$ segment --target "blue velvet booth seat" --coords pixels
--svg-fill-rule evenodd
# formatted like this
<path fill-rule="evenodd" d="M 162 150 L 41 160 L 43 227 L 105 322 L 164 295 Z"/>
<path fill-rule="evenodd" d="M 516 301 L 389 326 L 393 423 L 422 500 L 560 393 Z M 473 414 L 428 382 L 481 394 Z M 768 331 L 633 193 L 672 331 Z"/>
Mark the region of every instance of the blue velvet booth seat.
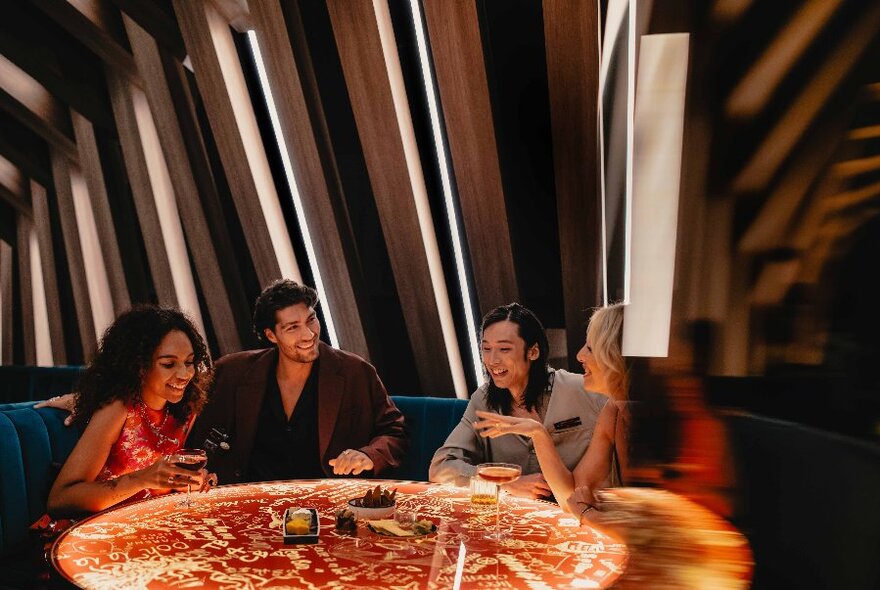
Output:
<path fill-rule="evenodd" d="M 0 405 L 0 555 L 12 552 L 21 547 L 27 535 L 27 527 L 45 513 L 48 494 L 57 472 L 77 442 L 80 433 L 77 428 L 63 426 L 63 421 L 67 412 L 49 408 L 33 409 L 34 401 Z"/>
<path fill-rule="evenodd" d="M 35 410 L 33 401 L 0 405 L 0 556 L 15 552 L 26 539 L 28 526 L 45 513 L 47 496 L 58 470 L 72 450 L 80 434 L 78 429 L 63 426 L 64 411 L 46 408 Z M 393 400 L 404 414 L 410 442 L 409 450 L 402 464 L 386 476 L 392 478 L 426 481 L 430 459 L 452 429 L 460 420 L 466 406 L 466 401 L 444 398 L 394 396 Z M 62 393 L 70 390 L 80 370 L 71 370 L 61 374 L 50 368 L 30 368 L 31 373 L 25 381 L 46 382 L 49 373 L 56 387 L 51 393 Z M 32 394 L 30 384 L 21 397 Z M 0 566 L 0 581 L 4 577 Z"/>
<path fill-rule="evenodd" d="M 880 586 L 880 446 L 793 423 L 747 414 L 731 414 L 727 418 L 737 462 L 742 517 L 739 524 L 750 540 L 756 564 L 753 586 L 756 590 L 790 588 L 877 590 Z"/>
<path fill-rule="evenodd" d="M 405 417 L 407 433 L 409 437 L 409 449 L 400 466 L 387 475 L 391 478 L 422 481 L 427 481 L 430 461 L 437 449 L 442 445 L 453 428 L 459 423 L 467 405 L 466 400 L 444 398 L 393 396 L 393 400 Z"/>
<path fill-rule="evenodd" d="M 83 367 L 77 366 L 37 367 L 23 366 L 0 366 L 0 404 L 18 402 L 42 400 L 52 396 L 69 392 L 83 371 Z"/>

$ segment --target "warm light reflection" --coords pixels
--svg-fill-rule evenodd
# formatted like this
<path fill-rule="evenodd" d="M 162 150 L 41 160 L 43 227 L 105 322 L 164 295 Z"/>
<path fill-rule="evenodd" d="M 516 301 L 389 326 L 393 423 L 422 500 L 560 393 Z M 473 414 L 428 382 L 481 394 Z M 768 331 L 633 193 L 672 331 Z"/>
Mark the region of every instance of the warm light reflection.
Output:
<path fill-rule="evenodd" d="M 610 587 L 621 574 L 629 553 L 618 539 L 592 527 L 558 527 L 557 522 L 565 516 L 557 505 L 510 496 L 504 525 L 511 528 L 511 541 L 498 544 L 482 535 L 494 520 L 494 513 L 471 510 L 467 489 L 410 482 L 354 479 L 324 479 L 222 486 L 204 494 L 193 494 L 193 506 L 182 511 L 174 494 L 122 506 L 81 521 L 62 535 L 52 548 L 52 561 L 64 577 L 85 589 L 136 588 L 329 588 L 342 581 L 345 588 L 376 587 L 377 579 L 397 588 L 566 588 L 575 580 L 593 580 L 597 587 Z M 361 523 L 355 534 L 334 530 L 336 508 L 376 485 L 396 488 L 398 501 L 437 525 L 436 532 L 417 537 L 391 537 L 374 533 Z M 281 515 L 291 506 L 315 508 L 321 521 L 318 544 L 284 545 Z"/>
<path fill-rule="evenodd" d="M 257 70 L 261 88 L 269 114 L 276 143 L 282 162 L 285 175 L 293 202 L 310 266 L 314 277 L 315 287 L 318 292 L 320 299 L 324 304 L 322 308 L 326 330 L 332 346 L 338 348 L 340 345 L 320 270 L 298 187 L 288 149 L 285 142 L 273 96 L 255 31 L 251 30 L 247 35 L 250 47 Z"/>
<path fill-rule="evenodd" d="M 74 212 L 84 266 L 84 270 L 95 335 L 99 339 L 108 326 L 114 321 L 115 314 L 106 266 L 85 178 L 77 167 L 71 165 L 69 169 Z"/>

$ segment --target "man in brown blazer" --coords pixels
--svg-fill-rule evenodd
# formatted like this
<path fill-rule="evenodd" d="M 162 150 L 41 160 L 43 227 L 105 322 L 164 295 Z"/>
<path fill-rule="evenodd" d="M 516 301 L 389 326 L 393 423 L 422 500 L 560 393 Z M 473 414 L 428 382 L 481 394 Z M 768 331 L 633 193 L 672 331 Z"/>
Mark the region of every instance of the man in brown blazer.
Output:
<path fill-rule="evenodd" d="M 228 354 L 217 361 L 214 389 L 208 404 L 196 421 L 188 440 L 189 447 L 216 446 L 208 469 L 217 473 L 220 483 L 367 474 L 376 475 L 399 464 L 407 445 L 403 417 L 389 397 L 373 366 L 357 356 L 328 346 L 319 340 L 320 325 L 315 313 L 317 293 L 309 287 L 289 280 L 279 280 L 266 287 L 257 300 L 254 313 L 254 330 L 271 348 Z"/>

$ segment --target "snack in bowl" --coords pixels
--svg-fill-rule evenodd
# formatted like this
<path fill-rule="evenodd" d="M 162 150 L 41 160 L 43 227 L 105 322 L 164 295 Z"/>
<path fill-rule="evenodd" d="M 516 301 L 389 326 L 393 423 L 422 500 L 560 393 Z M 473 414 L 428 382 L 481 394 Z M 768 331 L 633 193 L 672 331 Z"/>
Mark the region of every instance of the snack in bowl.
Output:
<path fill-rule="evenodd" d="M 317 512 L 314 508 L 289 508 L 284 512 L 283 525 L 283 535 L 285 544 L 306 544 L 318 542 L 320 524 Z"/>
<path fill-rule="evenodd" d="M 289 514 L 288 519 L 285 524 L 285 530 L 288 535 L 304 535 L 309 533 L 311 522 L 311 514 L 308 510 L 300 509 L 295 512 Z"/>
<path fill-rule="evenodd" d="M 377 485 L 374 489 L 370 489 L 365 493 L 363 497 L 352 499 L 348 501 L 349 509 L 355 514 L 356 518 L 371 519 L 381 519 L 394 514 L 396 506 L 396 488 L 390 492 Z"/>
<path fill-rule="evenodd" d="M 354 532 L 357 528 L 356 516 L 352 510 L 346 508 L 342 508 L 337 510 L 335 515 L 336 519 L 336 530 L 343 532 Z"/>

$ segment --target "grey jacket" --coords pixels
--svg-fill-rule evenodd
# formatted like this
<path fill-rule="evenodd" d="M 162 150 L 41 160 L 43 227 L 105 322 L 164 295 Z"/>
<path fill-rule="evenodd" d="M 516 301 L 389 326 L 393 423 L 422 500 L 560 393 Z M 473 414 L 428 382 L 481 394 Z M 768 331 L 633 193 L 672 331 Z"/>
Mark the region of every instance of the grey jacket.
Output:
<path fill-rule="evenodd" d="M 476 410 L 487 410 L 487 384 L 483 384 L 473 394 L 460 422 L 450 434 L 444 444 L 434 455 L 429 470 L 429 481 L 443 483 L 450 482 L 462 487 L 468 486 L 471 478 L 475 473 L 477 464 L 485 462 L 507 462 L 521 465 L 523 475 L 541 472 L 531 438 L 514 435 L 503 436 L 493 439 L 482 438 L 471 425 L 477 420 Z M 550 434 L 564 464 L 572 471 L 589 446 L 599 414 L 608 398 L 599 394 L 583 391 L 583 376 L 563 370 L 553 370 L 553 385 L 543 424 Z"/>

